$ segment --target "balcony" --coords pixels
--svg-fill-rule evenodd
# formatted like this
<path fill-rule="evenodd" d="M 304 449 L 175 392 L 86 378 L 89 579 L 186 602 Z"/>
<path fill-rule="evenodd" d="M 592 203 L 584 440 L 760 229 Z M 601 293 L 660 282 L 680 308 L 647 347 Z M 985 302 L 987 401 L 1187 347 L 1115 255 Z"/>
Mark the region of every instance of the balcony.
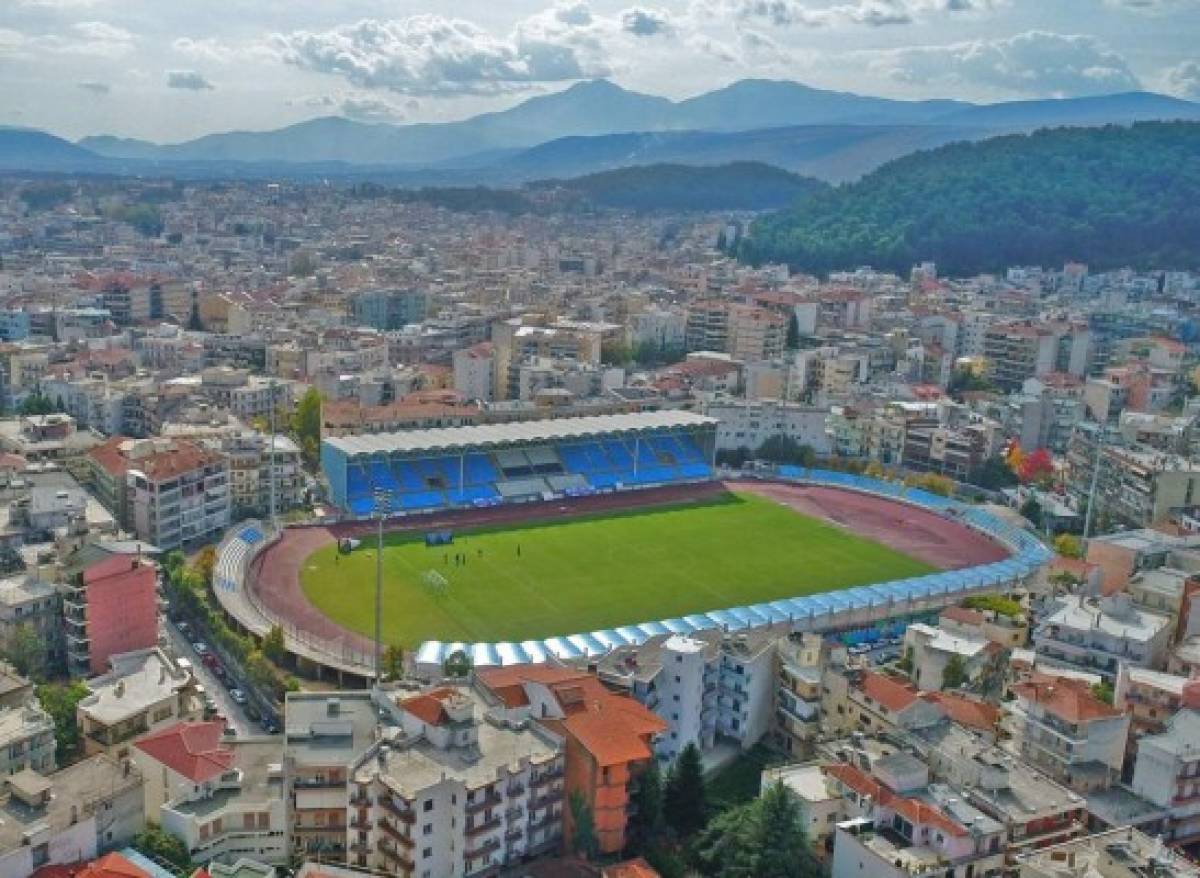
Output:
<path fill-rule="evenodd" d="M 384 855 L 384 857 L 398 865 L 401 871 L 411 872 L 414 867 L 412 859 L 406 854 L 397 849 L 394 845 L 385 839 L 378 842 L 377 850 Z"/>
<path fill-rule="evenodd" d="M 503 798 L 497 794 L 490 793 L 481 799 L 466 804 L 465 810 L 467 814 L 474 814 L 486 809 L 497 807 L 503 803 Z"/>
<path fill-rule="evenodd" d="M 401 832 L 399 828 L 386 820 L 379 819 L 376 823 L 377 828 L 382 831 L 384 835 L 393 839 L 405 848 L 411 849 L 414 845 L 413 840 L 406 834 Z"/>
<path fill-rule="evenodd" d="M 346 784 L 346 778 L 332 779 L 311 777 L 309 778 L 298 777 L 293 780 L 293 787 L 296 789 L 320 789 L 344 787 Z"/>
<path fill-rule="evenodd" d="M 536 787 L 547 784 L 563 776 L 563 770 L 560 766 L 552 769 L 542 772 L 535 776 L 532 781 L 532 785 Z"/>
<path fill-rule="evenodd" d="M 348 825 L 353 829 L 361 831 L 369 830 L 371 826 L 371 821 L 366 817 L 362 815 L 356 815 L 351 818 Z"/>
<path fill-rule="evenodd" d="M 501 847 L 501 841 L 496 838 L 491 838 L 486 840 L 475 848 L 467 848 L 464 852 L 464 856 L 468 861 L 478 859 L 489 855 Z"/>
<path fill-rule="evenodd" d="M 519 796 L 524 794 L 526 787 L 521 783 L 513 783 L 508 786 L 506 791 L 508 796 Z"/>
<path fill-rule="evenodd" d="M 562 798 L 562 793 L 560 789 L 535 798 L 530 804 L 530 810 L 538 810 L 560 802 Z"/>
<path fill-rule="evenodd" d="M 317 825 L 305 824 L 293 824 L 290 830 L 294 833 L 301 834 L 328 833 L 335 833 L 344 834 L 347 828 L 346 824 L 334 824 Z"/>
<path fill-rule="evenodd" d="M 473 826 L 468 825 L 465 832 L 468 838 L 483 834 L 492 831 L 500 825 L 500 817 L 497 815 L 481 823 L 478 823 Z"/>
<path fill-rule="evenodd" d="M 561 812 L 553 811 L 548 811 L 543 817 L 530 821 L 527 828 L 531 831 L 539 830 L 551 825 L 556 824 L 561 822 Z"/>
<path fill-rule="evenodd" d="M 408 806 L 396 801 L 392 796 L 384 796 L 379 798 L 378 803 L 382 808 L 393 815 L 402 822 L 408 825 L 412 825 L 415 821 L 415 814 Z"/>

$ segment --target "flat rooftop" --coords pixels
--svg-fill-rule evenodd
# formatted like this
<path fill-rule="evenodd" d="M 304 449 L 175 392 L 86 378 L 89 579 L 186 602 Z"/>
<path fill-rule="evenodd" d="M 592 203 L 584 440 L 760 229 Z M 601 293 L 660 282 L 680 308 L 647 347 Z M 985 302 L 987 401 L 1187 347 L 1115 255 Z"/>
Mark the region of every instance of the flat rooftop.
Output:
<path fill-rule="evenodd" d="M 288 693 L 285 706 L 286 726 L 285 731 L 287 756 L 301 765 L 321 766 L 335 764 L 345 765 L 355 760 L 376 740 L 376 732 L 380 725 L 377 708 L 369 692 L 340 692 L 333 695 L 322 693 Z M 331 705 L 336 702 L 336 712 L 331 711 Z"/>

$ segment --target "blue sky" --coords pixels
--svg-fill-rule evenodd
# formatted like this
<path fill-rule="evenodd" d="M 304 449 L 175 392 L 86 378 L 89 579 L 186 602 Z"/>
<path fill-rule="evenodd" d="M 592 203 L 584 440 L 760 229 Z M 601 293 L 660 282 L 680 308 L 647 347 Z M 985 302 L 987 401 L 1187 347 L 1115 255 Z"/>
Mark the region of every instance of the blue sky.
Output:
<path fill-rule="evenodd" d="M 449 120 L 508 106 L 534 94 L 561 89 L 580 79 L 604 76 L 630 88 L 680 99 L 746 77 L 791 78 L 814 86 L 902 98 L 953 97 L 981 101 L 1100 93 L 1143 88 L 1200 100 L 1200 0 L 645 0 L 456 0 L 452 4 L 395 0 L 4 0 L 0 5 L 0 123 L 42 128 L 73 138 L 98 132 L 172 142 L 216 131 L 272 128 L 324 114 L 388 122 Z"/>

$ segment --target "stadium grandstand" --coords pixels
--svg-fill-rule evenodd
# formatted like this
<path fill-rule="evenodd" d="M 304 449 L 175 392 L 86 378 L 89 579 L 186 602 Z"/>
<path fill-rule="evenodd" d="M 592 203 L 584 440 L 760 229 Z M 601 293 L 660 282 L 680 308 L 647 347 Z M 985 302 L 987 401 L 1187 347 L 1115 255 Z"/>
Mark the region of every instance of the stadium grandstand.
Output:
<path fill-rule="evenodd" d="M 496 505 L 504 503 L 712 480 L 716 420 L 687 411 L 658 411 L 329 438 L 322 441 L 321 460 L 333 504 L 355 516 L 369 516 L 384 506 L 389 514 Z"/>

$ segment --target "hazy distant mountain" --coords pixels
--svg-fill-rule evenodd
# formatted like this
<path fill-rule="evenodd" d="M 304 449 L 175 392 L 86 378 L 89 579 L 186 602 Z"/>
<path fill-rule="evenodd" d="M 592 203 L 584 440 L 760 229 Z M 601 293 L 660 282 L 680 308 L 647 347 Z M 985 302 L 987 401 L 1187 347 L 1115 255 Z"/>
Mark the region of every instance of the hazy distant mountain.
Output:
<path fill-rule="evenodd" d="M 1200 104 L 1149 92 L 1131 92 L 1118 94 L 1077 98 L 1018 101 L 964 108 L 941 117 L 937 121 L 944 124 L 1027 130 L 1036 128 L 1069 125 L 1075 126 L 1146 121 L 1200 120 Z"/>
<path fill-rule="evenodd" d="M 931 126 L 874 126 L 828 125 L 762 129 L 736 132 L 696 131 L 618 134 L 592 137 L 568 137 L 544 143 L 494 163 L 489 169 L 496 180 L 521 181 L 539 178 L 570 177 L 632 166 L 666 163 L 697 165 L 716 165 L 742 161 L 757 162 L 834 182 L 857 178 L 893 158 L 953 142 L 988 137 L 992 130 Z"/>
<path fill-rule="evenodd" d="M 24 128 L 0 127 L 0 168 L 40 170 L 67 166 L 80 167 L 95 161 L 97 157 L 89 151 L 68 141 L 45 132 Z"/>
<path fill-rule="evenodd" d="M 1200 118 L 1200 105 L 1148 93 L 1135 93 L 1100 97 L 978 105 L 952 100 L 902 101 L 812 88 L 795 82 L 751 79 L 678 102 L 626 90 L 606 80 L 580 82 L 560 92 L 531 98 L 512 108 L 456 122 L 399 125 L 357 122 L 338 117 L 318 118 L 272 131 L 219 133 L 176 144 L 160 145 L 105 136 L 85 138 L 78 144 L 103 156 L 126 159 L 201 162 L 329 163 L 420 168 L 484 167 L 522 158 L 513 153 L 563 138 L 674 132 L 745 132 L 771 128 L 810 126 L 887 126 L 880 136 L 893 138 L 896 127 L 933 126 L 956 130 L 984 128 L 1007 131 L 1066 124 L 1094 124 L 1164 118 Z M 717 161 L 748 159 L 775 161 L 766 153 L 724 153 Z M 848 163 L 847 168 L 870 168 L 879 162 L 858 160 Z M 947 141 L 946 133 L 930 135 L 933 146 Z M 887 159 L 899 153 L 892 148 L 882 150 Z M 652 161 L 674 161 L 672 156 L 655 156 Z"/>

